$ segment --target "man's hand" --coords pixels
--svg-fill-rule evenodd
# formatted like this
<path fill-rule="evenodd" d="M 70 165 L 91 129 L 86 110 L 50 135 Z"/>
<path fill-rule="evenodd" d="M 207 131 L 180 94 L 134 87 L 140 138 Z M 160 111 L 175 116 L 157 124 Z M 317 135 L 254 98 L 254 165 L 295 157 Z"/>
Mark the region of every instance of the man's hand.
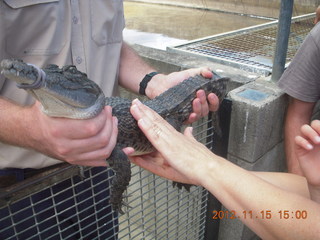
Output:
<path fill-rule="evenodd" d="M 112 116 L 112 107 L 106 106 L 99 115 L 94 118 L 85 120 L 79 120 L 63 118 L 50 117 L 44 114 L 40 109 L 41 105 L 37 102 L 33 107 L 29 108 L 29 112 L 34 118 L 33 127 L 31 124 L 30 138 L 32 138 L 32 148 L 49 156 L 68 162 L 68 163 L 86 166 L 107 166 L 105 159 L 108 158 L 116 144 L 118 130 L 117 127 L 117 119 Z"/>
<path fill-rule="evenodd" d="M 148 87 L 146 89 L 146 94 L 150 99 L 154 98 L 170 88 L 189 78 L 197 75 L 201 75 L 206 78 L 211 78 L 213 75 L 212 71 L 208 68 L 195 68 L 182 71 L 178 72 L 174 72 L 167 75 L 159 74 L 153 77 L 151 81 L 148 83 Z M 199 90 L 197 93 L 197 98 L 193 102 L 193 113 L 191 113 L 187 122 L 190 123 L 194 122 L 202 117 L 207 116 L 210 111 L 214 111 L 218 110 L 219 105 L 219 101 L 216 95 L 212 93 L 206 96 L 204 90 Z"/>

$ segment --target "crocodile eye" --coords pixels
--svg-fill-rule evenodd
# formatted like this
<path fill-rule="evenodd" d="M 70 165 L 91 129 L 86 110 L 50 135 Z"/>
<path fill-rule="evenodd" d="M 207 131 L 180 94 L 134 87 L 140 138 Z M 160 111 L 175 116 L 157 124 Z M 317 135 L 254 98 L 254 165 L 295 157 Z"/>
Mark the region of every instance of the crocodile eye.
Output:
<path fill-rule="evenodd" d="M 77 68 L 73 65 L 68 65 L 64 67 L 63 66 L 63 71 L 68 72 L 72 74 L 74 74 L 78 73 L 78 72 Z"/>
<path fill-rule="evenodd" d="M 73 73 L 77 73 L 77 70 L 75 66 L 70 66 L 69 71 Z"/>

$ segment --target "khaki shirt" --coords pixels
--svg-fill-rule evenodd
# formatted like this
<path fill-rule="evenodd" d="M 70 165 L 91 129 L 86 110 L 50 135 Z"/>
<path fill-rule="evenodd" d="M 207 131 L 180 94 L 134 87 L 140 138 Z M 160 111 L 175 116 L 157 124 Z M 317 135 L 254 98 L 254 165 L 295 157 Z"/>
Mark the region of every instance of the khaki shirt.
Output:
<path fill-rule="evenodd" d="M 106 96 L 116 95 L 118 91 L 117 81 L 122 40 L 122 32 L 124 27 L 123 0 L 117 0 L 0 0 L 0 60 L 7 58 L 21 59 L 28 63 L 32 63 L 41 67 L 51 63 L 61 66 L 68 64 L 73 64 L 81 71 L 87 73 L 88 77 L 100 85 Z M 0 169 L 12 167 L 17 168 L 41 168 L 61 162 L 30 150 L 0 143 Z M 32 104 L 35 100 L 23 90 L 18 89 L 12 81 L 7 80 L 0 75 L 0 96 L 24 105 Z"/>

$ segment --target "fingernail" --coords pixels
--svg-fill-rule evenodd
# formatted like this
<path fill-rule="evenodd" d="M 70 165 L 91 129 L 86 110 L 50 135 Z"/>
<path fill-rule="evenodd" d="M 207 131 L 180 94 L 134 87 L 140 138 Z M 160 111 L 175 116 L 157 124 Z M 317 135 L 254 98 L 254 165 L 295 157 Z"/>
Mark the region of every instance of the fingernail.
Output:
<path fill-rule="evenodd" d="M 213 100 L 215 100 L 219 101 L 219 99 L 217 95 L 213 93 L 212 95 L 211 95 Z"/>
<path fill-rule="evenodd" d="M 307 149 L 312 150 L 313 148 L 314 147 L 310 144 L 308 144 L 306 145 Z"/>
<path fill-rule="evenodd" d="M 135 104 L 131 106 L 131 112 L 132 110 L 135 114 L 138 110 L 138 106 Z"/>
<path fill-rule="evenodd" d="M 107 113 L 108 114 L 112 113 L 112 107 L 108 105 L 105 107 L 106 114 Z"/>
<path fill-rule="evenodd" d="M 113 117 L 114 124 L 117 126 L 118 126 L 118 121 L 117 117 Z"/>
<path fill-rule="evenodd" d="M 146 122 L 142 119 L 139 119 L 138 121 L 138 125 L 141 127 L 145 127 L 146 126 Z"/>
<path fill-rule="evenodd" d="M 140 100 L 136 98 L 136 100 L 135 98 L 132 102 L 132 104 L 140 105 L 141 104 Z"/>
<path fill-rule="evenodd" d="M 320 136 L 316 136 L 315 138 L 315 142 L 318 143 L 320 143 Z"/>

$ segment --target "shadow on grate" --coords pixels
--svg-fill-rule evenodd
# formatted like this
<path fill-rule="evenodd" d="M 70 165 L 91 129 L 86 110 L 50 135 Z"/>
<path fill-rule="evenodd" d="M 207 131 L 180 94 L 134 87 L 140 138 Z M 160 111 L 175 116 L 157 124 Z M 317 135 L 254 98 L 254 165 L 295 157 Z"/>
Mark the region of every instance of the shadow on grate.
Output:
<path fill-rule="evenodd" d="M 113 176 L 113 171 L 105 168 L 89 168 L 84 171 L 84 178 L 80 177 L 78 167 L 65 164 L 49 172 L 26 180 L 0 192 L 0 239 L 104 239 L 204 239 L 207 204 L 207 191 L 200 187 L 193 186 L 189 192 L 172 187 L 172 183 L 148 172 L 136 166 L 132 166 L 133 175 L 127 192 L 128 196 L 126 200 L 129 206 L 125 209 L 125 214 L 120 216 L 111 210 L 109 203 L 110 186 Z M 212 146 L 212 129 L 207 128 L 211 125 L 207 119 L 201 119 L 194 127 L 195 137 L 208 146 Z"/>
<path fill-rule="evenodd" d="M 201 39 L 196 40 L 180 45 L 168 48 L 169 51 L 200 56 L 213 61 L 219 62 L 252 72 L 255 72 L 267 76 L 272 72 L 273 58 L 275 52 L 278 27 L 278 21 L 274 21 L 269 23 L 268 23 L 246 28 Z M 314 13 L 292 18 L 287 55 L 287 63 L 290 62 L 306 36 L 314 26 L 313 22 L 314 18 Z"/>

